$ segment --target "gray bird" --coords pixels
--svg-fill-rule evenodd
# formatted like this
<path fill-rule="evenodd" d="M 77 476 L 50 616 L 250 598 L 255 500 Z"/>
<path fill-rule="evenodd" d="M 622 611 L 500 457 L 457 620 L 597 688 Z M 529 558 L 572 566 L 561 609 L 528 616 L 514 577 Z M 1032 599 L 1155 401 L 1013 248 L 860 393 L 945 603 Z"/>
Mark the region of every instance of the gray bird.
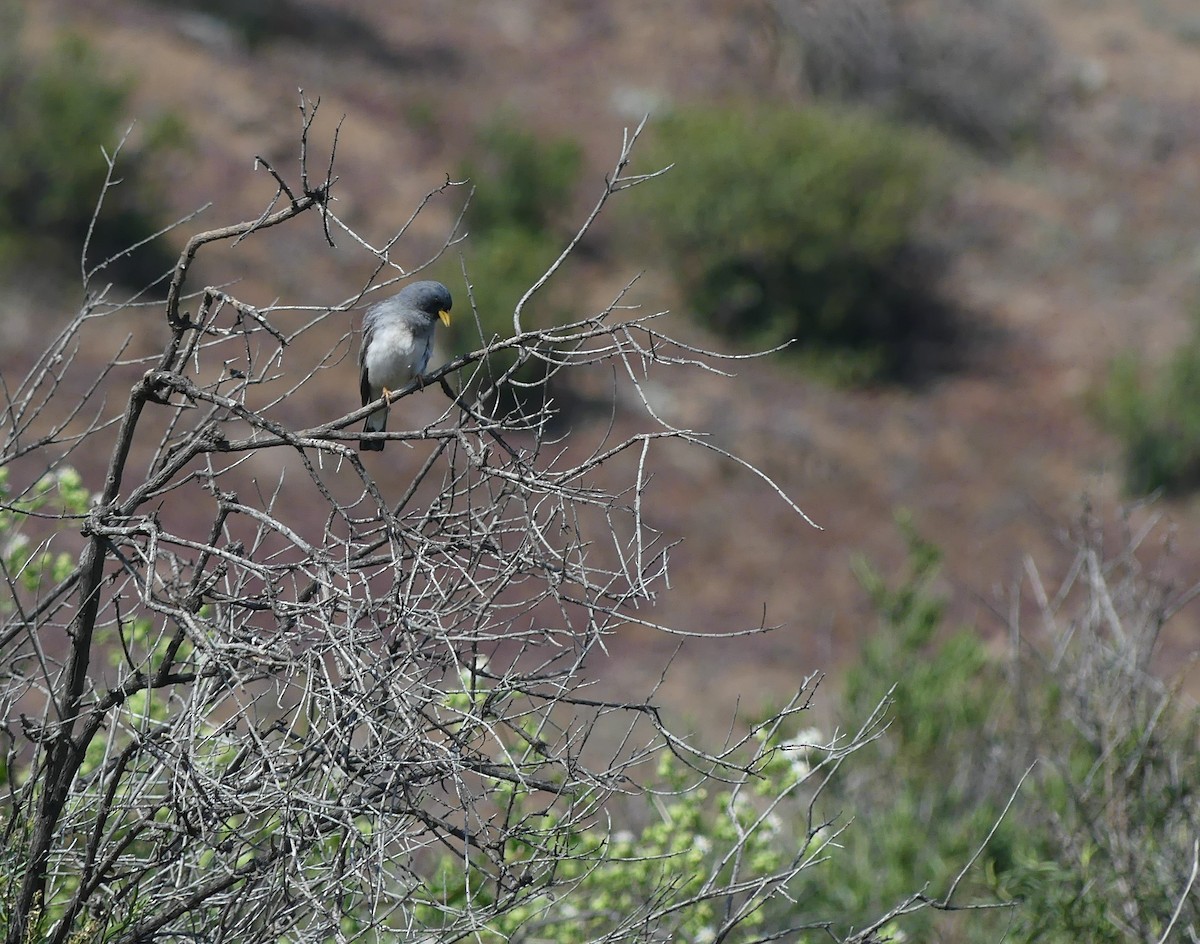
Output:
<path fill-rule="evenodd" d="M 364 315 L 362 341 L 359 354 L 360 388 L 363 405 L 393 393 L 425 373 L 431 354 L 435 327 L 439 317 L 447 327 L 450 323 L 451 296 L 446 286 L 437 281 L 418 281 L 406 286 L 397 294 L 370 307 Z M 386 405 L 367 416 L 363 432 L 383 432 L 386 427 L 388 409 Z M 360 451 L 382 451 L 385 444 L 383 440 L 360 440 Z"/>

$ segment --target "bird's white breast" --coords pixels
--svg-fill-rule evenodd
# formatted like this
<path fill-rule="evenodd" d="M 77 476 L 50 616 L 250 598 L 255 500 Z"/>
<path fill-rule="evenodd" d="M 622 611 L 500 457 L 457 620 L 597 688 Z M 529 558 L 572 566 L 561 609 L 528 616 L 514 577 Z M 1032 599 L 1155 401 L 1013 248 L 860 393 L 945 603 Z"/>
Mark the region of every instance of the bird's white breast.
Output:
<path fill-rule="evenodd" d="M 375 391 L 386 387 L 395 391 L 426 370 L 431 350 L 432 330 L 415 333 L 411 327 L 405 324 L 381 325 L 375 330 L 372 341 L 365 354 L 364 363 L 369 383 Z"/>

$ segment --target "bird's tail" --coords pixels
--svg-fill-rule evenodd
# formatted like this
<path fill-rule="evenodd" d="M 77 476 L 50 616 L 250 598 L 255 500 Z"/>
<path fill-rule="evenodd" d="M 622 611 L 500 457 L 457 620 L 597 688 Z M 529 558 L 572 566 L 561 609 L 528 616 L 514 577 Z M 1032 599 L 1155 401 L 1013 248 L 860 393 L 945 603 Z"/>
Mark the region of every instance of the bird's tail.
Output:
<path fill-rule="evenodd" d="M 381 432 L 386 429 L 387 409 L 383 408 L 369 415 L 364 423 L 364 432 Z M 360 440 L 360 451 L 382 451 L 386 442 L 382 440 Z"/>

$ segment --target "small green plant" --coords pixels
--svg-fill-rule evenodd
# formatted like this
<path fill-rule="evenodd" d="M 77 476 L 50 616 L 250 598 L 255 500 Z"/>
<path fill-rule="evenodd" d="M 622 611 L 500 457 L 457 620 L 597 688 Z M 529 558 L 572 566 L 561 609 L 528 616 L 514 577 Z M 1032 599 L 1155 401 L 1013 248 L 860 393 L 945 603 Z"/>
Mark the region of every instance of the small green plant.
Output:
<path fill-rule="evenodd" d="M 1166 624 L 1195 588 L 1173 589 L 1179 564 L 1168 556 L 1156 561 L 1141 549 L 1155 543 L 1128 522 L 1116 533 L 1087 518 L 1076 532 L 1076 556 L 1062 585 L 1044 597 L 1037 621 L 1046 635 L 1042 640 L 1010 627 L 1019 656 L 1020 687 L 1011 753 L 1035 753 L 1039 760 L 1030 777 L 1031 799 L 1022 816 L 1023 843 L 1014 868 L 998 878 L 998 893 L 1022 899 L 1010 937 L 1017 942 L 1157 942 L 1187 939 L 1186 929 L 1200 928 L 1200 902 L 1194 886 L 1200 847 L 1196 825 L 1200 820 L 1200 711 L 1181 689 L 1195 662 L 1172 665 L 1158 652 Z"/>
<path fill-rule="evenodd" d="M 17 494 L 13 494 L 8 468 L 0 468 L 0 567 L 14 592 L 21 590 L 33 593 L 48 583 L 56 583 L 66 578 L 74 563 L 73 554 L 49 551 L 50 539 L 40 540 L 35 544 L 28 534 L 27 525 L 32 517 L 42 520 L 83 515 L 87 509 L 88 495 L 78 472 L 71 467 L 62 467 L 54 472 L 45 474 L 30 487 Z M 0 615 L 10 612 L 15 603 L 11 596 L 0 593 Z"/>
<path fill-rule="evenodd" d="M 508 894 L 522 900 L 501 910 L 480 932 L 480 940 L 511 941 L 536 927 L 538 940 L 547 944 L 634 939 L 651 930 L 657 938 L 691 944 L 707 944 L 736 929 L 737 939 L 770 939 L 782 929 L 803 924 L 807 909 L 775 891 L 795 887 L 808 869 L 820 870 L 833 851 L 833 829 L 810 821 L 805 811 L 815 785 L 827 776 L 840 750 L 822 745 L 823 736 L 812 729 L 789 733 L 774 725 L 760 730 L 754 739 L 754 779 L 739 785 L 710 780 L 669 752 L 662 753 L 643 794 L 644 807 L 625 810 L 618 828 L 611 812 L 593 817 L 593 824 L 561 833 L 552 849 L 543 840 L 559 826 L 555 813 L 533 790 L 502 784 L 493 801 L 515 819 L 531 824 L 522 837 L 510 840 L 504 857 L 512 876 L 525 875 Z M 497 878 L 465 864 L 459 857 L 442 856 L 429 871 L 417 919 L 430 932 L 469 913 L 486 914 L 498 904 Z M 738 887 L 734 896 L 713 890 Z M 847 752 L 858 749 L 847 741 L 841 747 Z M 552 873 L 553 883 L 538 879 Z"/>
<path fill-rule="evenodd" d="M 849 382 L 901 377 L 917 369 L 920 345 L 948 328 L 947 308 L 937 295 L 940 266 L 922 236 L 922 221 L 939 200 L 941 189 L 940 153 L 928 140 L 865 114 L 836 113 L 817 107 L 742 107 L 730 108 L 697 107 L 671 116 L 657 128 L 655 160 L 676 165 L 648 195 L 652 237 L 673 270 L 692 312 L 707 326 L 729 337 L 767 346 L 795 340 L 795 350 L 827 376 Z"/>
<path fill-rule="evenodd" d="M 465 220 L 469 236 L 464 251 L 467 272 L 472 284 L 478 324 L 467 311 L 457 313 L 449 331 L 449 343 L 454 350 L 474 350 L 495 339 L 511 335 L 513 310 L 525 292 L 553 261 L 568 240 L 563 215 L 568 209 L 581 164 L 581 148 L 570 139 L 545 140 L 508 122 L 498 122 L 483 130 L 474 156 L 461 167 L 461 174 L 472 181 L 474 190 Z M 535 299 L 524 311 L 524 322 L 531 327 L 547 327 L 556 321 L 554 299 L 544 296 Z M 512 366 L 517 354 L 510 350 L 494 353 L 482 366 L 476 382 L 483 386 Z M 547 372 L 544 363 L 532 359 L 517 379 L 538 389 Z"/>
<path fill-rule="evenodd" d="M 87 511 L 89 496 L 80 476 L 73 468 L 63 466 L 42 476 L 26 487 L 14 487 L 8 467 L 0 467 L 0 595 L 0 618 L 18 612 L 28 612 L 31 603 L 49 588 L 67 578 L 75 564 L 75 556 L 67 552 L 52 550 L 57 518 L 61 529 Z M 15 749 L 16 742 L 7 726 L 0 733 L 0 792 L 8 801 L 0 805 L 0 835 L 5 836 L 4 852 L 0 852 L 0 902 L 7 901 L 7 884 L 22 871 L 19 854 L 9 851 L 15 837 L 26 837 L 31 826 L 26 815 L 14 815 L 11 797 L 29 778 L 29 758 Z M 0 903 L 0 927 L 5 924 L 4 904 Z"/>
<path fill-rule="evenodd" d="M 1095 399 L 1096 411 L 1102 423 L 1120 440 L 1123 450 L 1125 486 L 1130 494 L 1141 495 L 1160 489 L 1169 494 L 1193 493 L 1200 485 L 1200 315 L 1199 311 L 1193 334 L 1152 377 L 1147 379 L 1144 368 L 1133 355 L 1121 356 L 1112 363 L 1106 383 Z"/>
<path fill-rule="evenodd" d="M 846 673 L 841 712 L 851 722 L 883 700 L 888 704 L 886 729 L 863 751 L 861 773 L 831 782 L 824 798 L 825 807 L 854 822 L 837 840 L 842 847 L 836 879 L 816 873 L 806 893 L 856 925 L 906 894 L 905 888 L 926 887 L 931 898 L 941 897 L 999 821 L 981 857 L 957 891 L 960 901 L 994 901 L 987 877 L 1008 870 L 1017 826 L 1000 816 L 1013 786 L 1006 769 L 1000 769 L 985 731 L 1003 696 L 1001 669 L 990 661 L 977 634 L 968 628 L 947 634 L 943 625 L 946 601 L 936 590 L 941 558 L 938 549 L 920 537 L 910 521 L 899 519 L 908 547 L 908 570 L 898 581 L 889 580 L 863 558 L 855 560 L 855 571 L 878 616 L 880 626 L 864 643 L 860 659 Z M 946 919 L 934 910 L 912 916 L 906 930 L 917 940 L 935 940 Z M 990 928 L 986 912 L 973 925 Z"/>
<path fill-rule="evenodd" d="M 1194 859 L 1200 776 L 1194 748 L 1200 731 L 1200 714 L 1179 700 L 1177 690 L 1147 672 L 1163 624 L 1178 603 L 1156 586 L 1130 547 L 1105 558 L 1103 536 L 1084 535 L 1065 584 L 1042 598 L 1038 634 L 1025 634 L 1018 614 L 1008 632 L 1014 644 L 1008 663 L 990 654 L 974 627 L 947 634 L 944 624 L 946 602 L 935 588 L 941 554 L 901 519 L 909 550 L 908 572 L 898 580 L 887 579 L 861 559 L 855 569 L 881 620 L 845 680 L 842 710 L 850 719 L 884 695 L 889 699 L 888 726 L 856 759 L 855 773 L 832 780 L 821 793 L 822 803 L 854 823 L 840 835 L 837 875 L 814 870 L 797 892 L 858 924 L 909 885 L 928 883 L 928 895 L 941 896 L 977 848 L 982 854 L 957 889 L 958 900 L 1012 902 L 1011 907 L 977 914 L 967 923 L 932 909 L 910 917 L 904 929 L 918 940 L 1049 942 L 1162 941 L 1178 907 L 1175 928 L 1195 926 L 1195 895 L 1188 893 L 1188 875 Z"/>
<path fill-rule="evenodd" d="M 104 153 L 113 154 L 130 122 L 127 113 L 129 83 L 111 77 L 92 48 L 80 36 L 66 35 L 42 58 L 26 52 L 20 44 L 20 13 L 13 4 L 0 5 L 0 114 L 4 114 L 4 134 L 0 136 L 0 260 L 13 264 L 41 255 L 77 257 L 90 229 L 107 171 Z M 148 125 L 136 144 L 123 151 L 118 176 L 122 182 L 105 193 L 105 204 L 90 235 L 89 262 L 98 264 L 147 238 L 160 228 L 149 208 L 154 203 L 153 164 L 184 137 L 179 118 L 167 116 Z M 152 245 L 113 262 L 116 274 L 127 279 L 148 281 L 167 270 L 170 259 Z"/>
<path fill-rule="evenodd" d="M 78 553 L 53 550 L 57 535 L 74 531 L 93 502 L 80 474 L 71 466 L 59 466 L 25 487 L 15 488 L 8 469 L 0 467 L 0 572 L 10 593 L 0 593 L 0 616 L 11 614 L 17 606 L 30 613 L 49 589 L 67 579 L 77 565 Z M 170 716 L 167 699 L 159 692 L 147 689 L 131 691 L 114 709 L 114 730 L 109 737 L 92 739 L 86 746 L 80 770 L 89 779 L 139 737 L 153 737 Z M 151 676 L 160 671 L 164 662 L 189 659 L 194 647 L 182 637 L 171 639 L 163 628 L 142 617 L 122 622 L 118 628 L 120 643 L 107 654 L 117 677 Z M 26 842 L 36 799 L 23 790 L 30 778 L 30 757 L 16 750 L 7 729 L 0 738 L 0 785 L 8 794 L 0 810 L 0 833 L 10 840 L 19 835 Z M 70 900 L 79 888 L 79 876 L 66 872 L 53 883 L 37 922 L 42 933 L 64 917 Z M 132 810 L 150 802 L 152 791 L 140 782 L 135 789 L 127 786 L 106 798 Z M 87 816 L 97 797 L 83 790 L 69 802 L 66 817 Z M 90 931 L 70 940 L 110 940 L 102 934 L 113 925 L 112 914 L 83 925 Z M 0 876 L 11 882 L 23 873 L 22 865 L 0 863 Z M 145 846 L 134 840 L 126 849 L 127 853 L 147 852 Z M 9 902 L 12 888 L 0 888 L 0 901 Z M 161 793 L 155 816 L 163 819 Z M 5 922 L 4 904 L 0 904 L 0 926 Z M 224 762 L 228 764 L 231 751 L 225 746 Z M 206 726 L 205 737 L 213 737 L 211 726 Z"/>

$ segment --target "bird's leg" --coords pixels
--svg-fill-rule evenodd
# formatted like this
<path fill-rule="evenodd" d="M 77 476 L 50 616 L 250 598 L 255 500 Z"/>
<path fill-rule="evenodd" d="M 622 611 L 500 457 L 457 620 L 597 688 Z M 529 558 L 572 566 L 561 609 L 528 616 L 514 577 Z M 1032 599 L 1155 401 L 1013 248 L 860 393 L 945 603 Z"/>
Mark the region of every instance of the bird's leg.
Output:
<path fill-rule="evenodd" d="M 393 392 L 386 387 L 382 387 L 382 394 L 386 404 L 390 404 L 391 399 L 393 396 Z"/>

